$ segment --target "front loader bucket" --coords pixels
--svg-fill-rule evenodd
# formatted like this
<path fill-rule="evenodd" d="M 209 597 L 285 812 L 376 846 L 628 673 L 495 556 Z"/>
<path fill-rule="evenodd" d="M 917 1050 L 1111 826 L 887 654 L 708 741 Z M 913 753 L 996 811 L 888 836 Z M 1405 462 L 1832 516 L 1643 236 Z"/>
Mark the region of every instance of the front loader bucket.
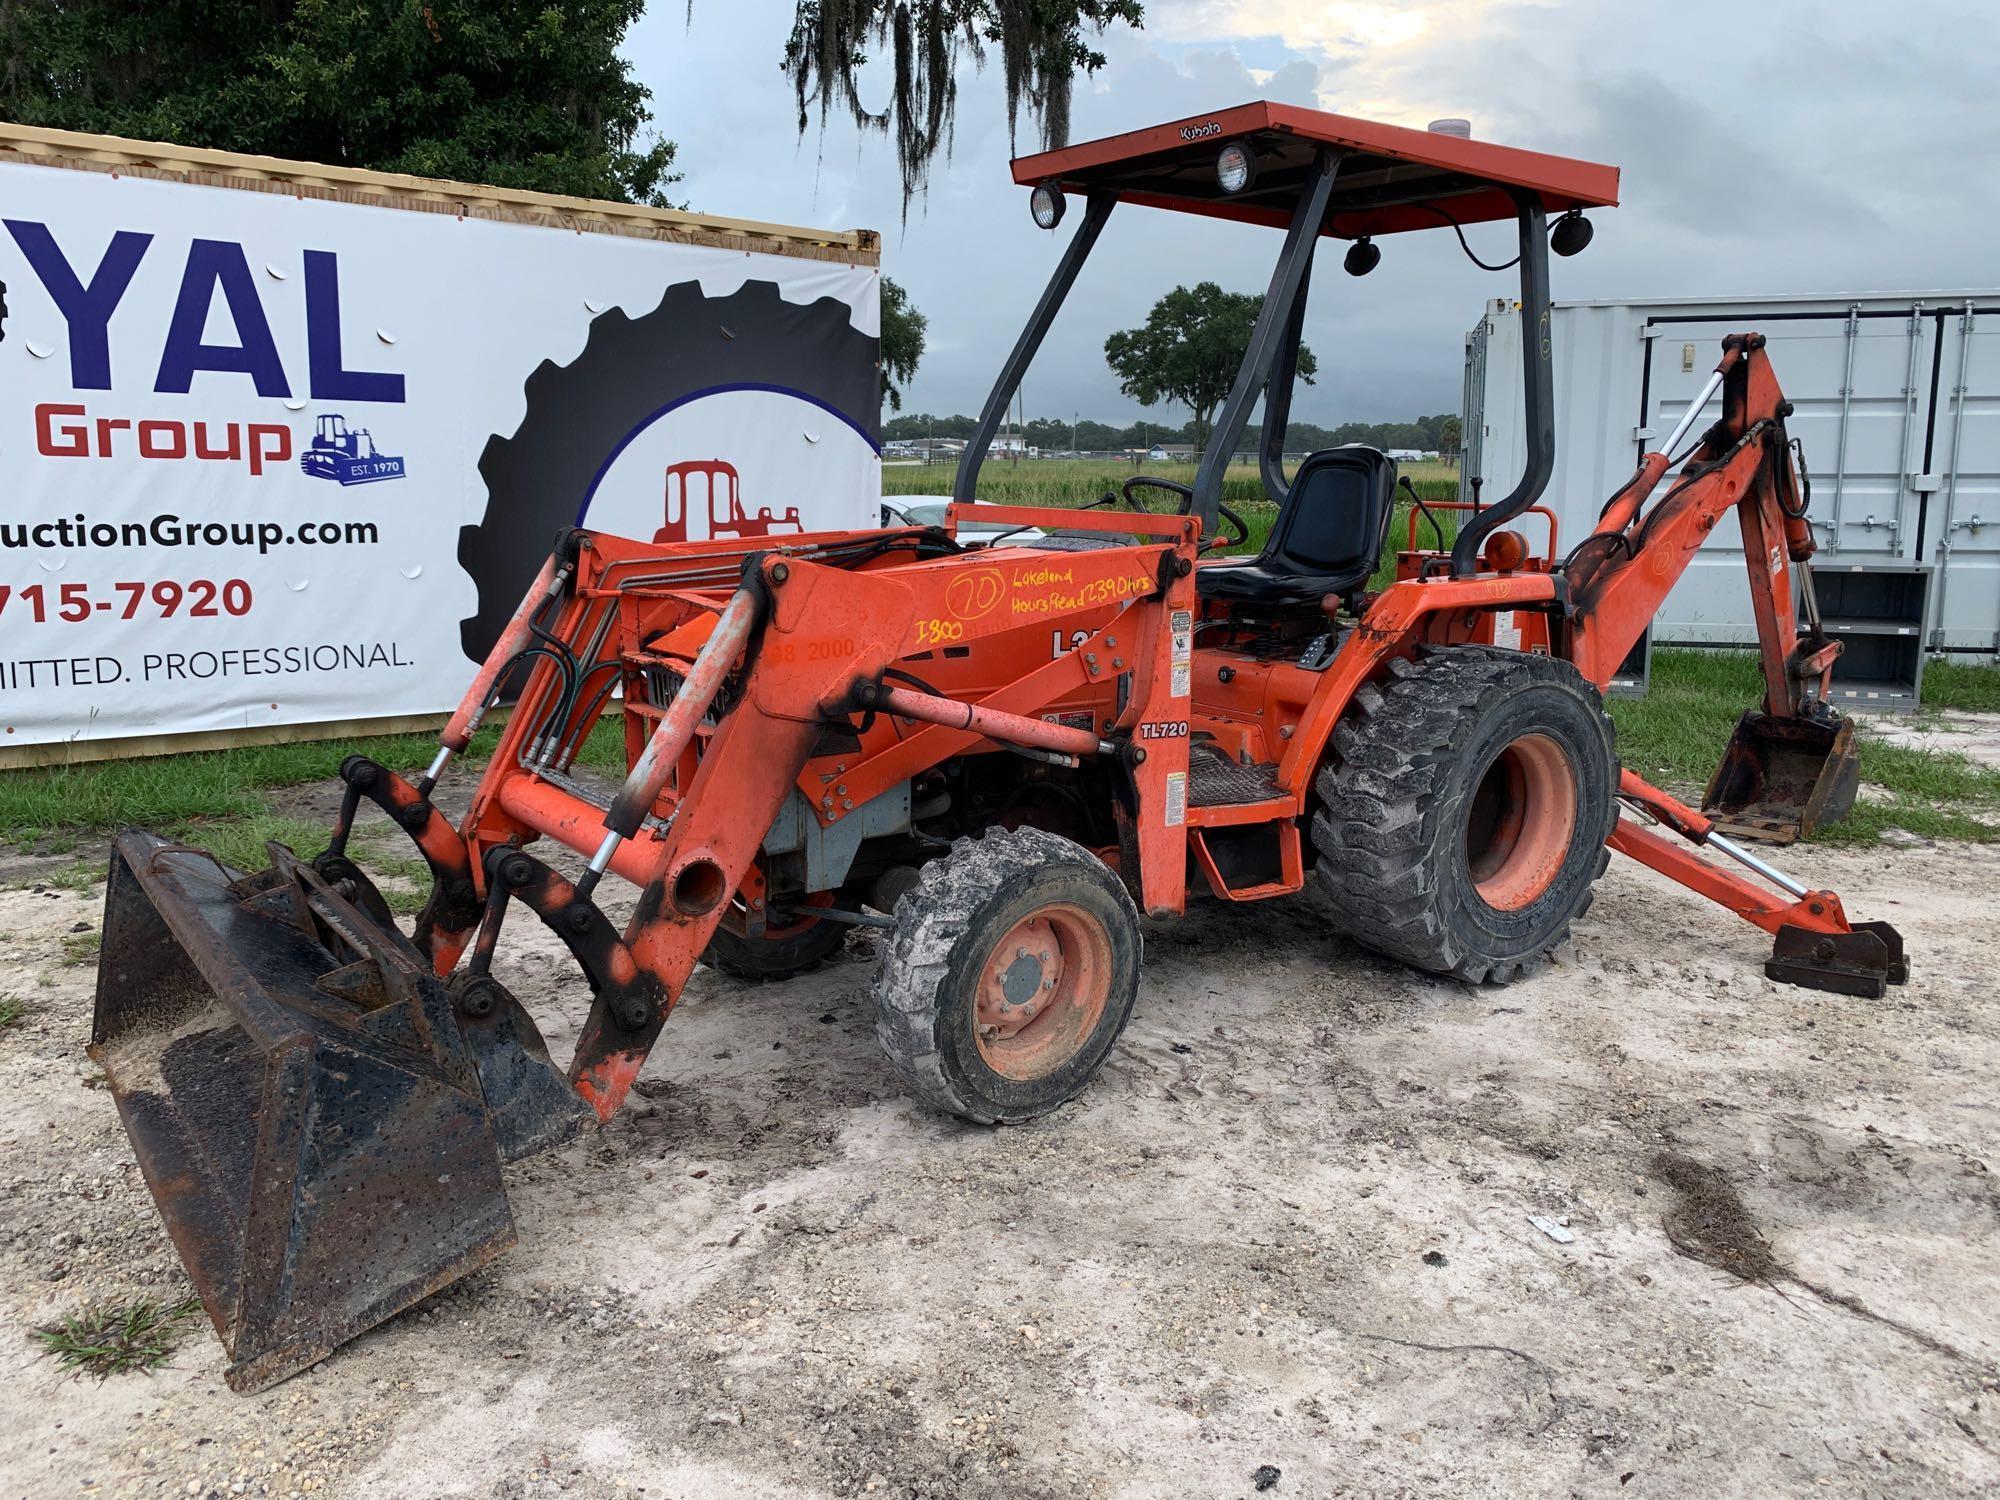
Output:
<path fill-rule="evenodd" d="M 383 929 L 280 846 L 271 846 L 273 869 L 246 879 L 204 853 L 132 830 L 116 839 L 110 870 L 91 1055 L 103 1067 L 139 1164 L 197 1292 L 229 1354 L 228 1384 L 253 1392 L 307 1367 L 342 1343 L 500 1255 L 516 1238 L 501 1175 L 503 1151 L 481 1085 L 481 1040 L 462 1031 L 444 987 L 400 934 Z M 525 1132 L 542 1144 L 564 1137 L 588 1111 L 570 1094 L 575 1110 Z"/>
<path fill-rule="evenodd" d="M 1838 821 L 1852 806 L 1858 787 L 1858 755 L 1852 722 L 1830 711 L 1824 719 L 1774 715 L 1754 710 L 1743 714 L 1703 797 L 1702 808 L 1722 833 L 1782 845 L 1810 835 L 1821 824 Z"/>

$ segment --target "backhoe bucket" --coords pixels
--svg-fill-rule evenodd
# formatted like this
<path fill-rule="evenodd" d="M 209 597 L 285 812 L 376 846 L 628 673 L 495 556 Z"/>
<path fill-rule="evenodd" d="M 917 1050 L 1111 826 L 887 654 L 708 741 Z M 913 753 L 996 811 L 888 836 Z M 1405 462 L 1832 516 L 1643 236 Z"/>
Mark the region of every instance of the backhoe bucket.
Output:
<path fill-rule="evenodd" d="M 1852 722 L 1829 712 L 1824 719 L 1774 715 L 1752 710 L 1742 716 L 1703 797 L 1702 808 L 1723 834 L 1783 845 L 1812 834 L 1819 825 L 1838 821 L 1852 806 L 1858 787 L 1858 755 Z"/>
<path fill-rule="evenodd" d="M 257 1391 L 311 1365 L 337 1346 L 497 1257 L 516 1240 L 501 1173 L 504 1148 L 480 1078 L 531 1075 L 537 1120 L 520 1119 L 521 1099 L 508 1099 L 513 1137 L 543 1146 L 570 1135 L 589 1111 L 569 1091 L 549 1089 L 547 1059 L 525 1016 L 503 1006 L 504 1035 L 458 1019 L 442 984 L 399 932 L 385 930 L 281 846 L 271 845 L 272 869 L 245 878 L 205 853 L 131 830 L 117 838 L 111 862 L 91 1055 L 104 1069 L 140 1167 L 200 1298 L 228 1352 L 227 1382 L 238 1391 Z"/>

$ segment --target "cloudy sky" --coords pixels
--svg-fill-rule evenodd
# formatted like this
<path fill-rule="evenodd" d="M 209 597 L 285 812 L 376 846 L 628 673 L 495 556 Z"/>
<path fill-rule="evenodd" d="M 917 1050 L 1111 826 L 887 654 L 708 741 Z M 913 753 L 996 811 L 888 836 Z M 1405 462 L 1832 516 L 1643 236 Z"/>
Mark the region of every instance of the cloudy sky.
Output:
<path fill-rule="evenodd" d="M 1469 116 L 1479 138 L 1613 163 L 1623 169 L 1621 208 L 1600 212 L 1591 249 L 1554 267 L 1556 297 L 1682 296 L 1987 287 L 2000 283 L 2000 4 L 1979 0 L 1682 0 L 1669 6 L 1624 0 L 1147 0 L 1145 29 L 1106 35 L 1107 68 L 1079 87 L 1071 137 L 1081 141 L 1264 96 L 1417 127 L 1438 116 Z M 656 0 L 626 44 L 664 133 L 681 143 L 685 200 L 709 213 L 884 232 L 884 265 L 930 319 L 929 349 L 904 409 L 975 412 L 1071 229 L 1036 231 L 1008 172 L 1009 145 L 998 71 L 963 70 L 955 149 L 903 226 L 892 144 L 840 120 L 798 138 L 791 94 L 779 68 L 793 0 L 693 0 Z M 1389 420 L 1457 408 L 1463 337 L 1486 297 L 1512 291 L 1512 275 L 1478 272 L 1445 232 L 1388 240 L 1381 268 L 1362 282 L 1339 274 L 1340 244 L 1324 243 L 1306 337 L 1320 358 L 1321 378 L 1294 405 L 1302 421 Z M 1232 290 L 1263 290 L 1281 235 L 1129 207 L 1116 214 L 1025 384 L 1027 414 L 1125 421 L 1152 414 L 1119 395 L 1101 354 L 1106 334 L 1142 321 L 1153 300 L 1177 283 L 1213 278 Z M 1489 225 L 1471 232 L 1486 259 L 1507 259 L 1511 230 Z"/>

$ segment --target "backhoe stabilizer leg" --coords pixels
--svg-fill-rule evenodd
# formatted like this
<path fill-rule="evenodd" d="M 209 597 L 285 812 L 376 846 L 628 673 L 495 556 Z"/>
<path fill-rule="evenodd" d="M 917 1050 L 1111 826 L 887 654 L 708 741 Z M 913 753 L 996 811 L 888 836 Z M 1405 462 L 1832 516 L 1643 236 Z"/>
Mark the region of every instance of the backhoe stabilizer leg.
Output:
<path fill-rule="evenodd" d="M 1764 968 L 1768 977 L 1776 981 L 1831 992 L 1880 999 L 1889 984 L 1905 984 L 1909 970 L 1901 937 L 1888 923 L 1850 923 L 1837 893 L 1808 888 L 1716 832 L 1713 821 L 1644 781 L 1628 769 L 1621 773 L 1620 798 L 1698 846 L 1712 846 L 1782 888 L 1782 897 L 1700 857 L 1691 850 L 1621 815 L 1608 841 L 1609 846 L 1725 907 L 1774 936 L 1774 951 Z"/>
<path fill-rule="evenodd" d="M 1847 933 L 1829 933 L 1787 924 L 1777 929 L 1772 956 L 1765 962 L 1766 975 L 1773 980 L 1815 989 L 1870 998 L 1882 998 L 1886 984 L 1906 983 L 1908 968 L 1901 937 L 1888 923 L 1855 923 Z"/>

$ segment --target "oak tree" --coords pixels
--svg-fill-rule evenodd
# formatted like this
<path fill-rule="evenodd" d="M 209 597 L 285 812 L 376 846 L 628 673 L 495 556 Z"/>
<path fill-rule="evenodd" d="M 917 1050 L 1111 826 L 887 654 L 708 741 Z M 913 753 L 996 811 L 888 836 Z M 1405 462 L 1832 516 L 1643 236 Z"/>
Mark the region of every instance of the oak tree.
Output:
<path fill-rule="evenodd" d="M 1215 282 L 1202 282 L 1193 287 L 1177 287 L 1157 302 L 1142 327 L 1113 333 L 1104 345 L 1107 360 L 1120 382 L 1121 393 L 1148 407 L 1164 402 L 1179 402 L 1192 413 L 1195 445 L 1206 445 L 1214 412 L 1230 392 L 1264 301 L 1260 295 L 1226 292 Z M 1298 379 L 1310 385 L 1318 367 L 1311 350 L 1301 345 L 1297 366 Z"/>
<path fill-rule="evenodd" d="M 649 98 L 617 49 L 644 0 L 179 0 L 0 0 L 0 116 L 20 123 L 579 196 L 661 204 L 674 181 L 674 145 L 649 129 Z"/>

